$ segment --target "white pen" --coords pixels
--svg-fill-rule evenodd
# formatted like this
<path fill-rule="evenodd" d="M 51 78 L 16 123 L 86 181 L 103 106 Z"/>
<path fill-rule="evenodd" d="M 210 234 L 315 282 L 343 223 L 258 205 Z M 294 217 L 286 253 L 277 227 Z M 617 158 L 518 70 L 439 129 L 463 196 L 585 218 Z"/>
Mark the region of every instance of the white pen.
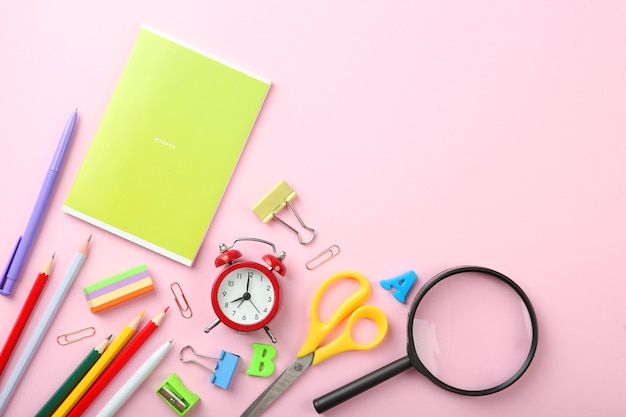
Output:
<path fill-rule="evenodd" d="M 126 382 L 116 393 L 102 409 L 97 415 L 96 417 L 106 417 L 113 416 L 117 411 L 135 391 L 161 361 L 171 346 L 172 342 L 172 338 L 158 348 Z"/>

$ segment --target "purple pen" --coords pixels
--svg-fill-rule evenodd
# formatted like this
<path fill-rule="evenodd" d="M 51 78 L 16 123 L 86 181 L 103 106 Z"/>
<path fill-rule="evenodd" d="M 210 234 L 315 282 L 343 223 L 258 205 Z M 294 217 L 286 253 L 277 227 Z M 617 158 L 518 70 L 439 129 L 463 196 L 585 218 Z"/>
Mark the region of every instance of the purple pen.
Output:
<path fill-rule="evenodd" d="M 77 118 L 77 109 L 70 116 L 66 124 L 58 144 L 53 158 L 43 183 L 34 207 L 23 235 L 19 237 L 0 279 L 0 294 L 7 296 L 11 295 L 14 286 L 20 276 L 35 239 L 45 213 L 50 201 L 72 137 Z"/>

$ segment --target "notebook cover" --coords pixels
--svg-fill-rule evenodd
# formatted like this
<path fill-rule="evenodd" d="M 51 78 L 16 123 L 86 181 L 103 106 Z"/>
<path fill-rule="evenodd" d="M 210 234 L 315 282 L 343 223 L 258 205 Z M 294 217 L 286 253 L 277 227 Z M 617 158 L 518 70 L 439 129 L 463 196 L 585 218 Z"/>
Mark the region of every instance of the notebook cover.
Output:
<path fill-rule="evenodd" d="M 143 25 L 84 160 L 63 206 L 63 211 L 186 265 L 192 265 L 270 87 L 270 81 Z"/>

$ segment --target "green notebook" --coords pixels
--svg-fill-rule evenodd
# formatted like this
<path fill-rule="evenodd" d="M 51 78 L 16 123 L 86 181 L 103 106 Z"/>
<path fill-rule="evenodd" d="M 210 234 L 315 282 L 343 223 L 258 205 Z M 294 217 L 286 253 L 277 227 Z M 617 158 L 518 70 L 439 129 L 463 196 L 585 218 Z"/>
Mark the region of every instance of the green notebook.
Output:
<path fill-rule="evenodd" d="M 63 206 L 63 211 L 186 265 L 192 265 L 270 87 L 270 82 L 265 79 L 143 25 L 86 156 Z"/>

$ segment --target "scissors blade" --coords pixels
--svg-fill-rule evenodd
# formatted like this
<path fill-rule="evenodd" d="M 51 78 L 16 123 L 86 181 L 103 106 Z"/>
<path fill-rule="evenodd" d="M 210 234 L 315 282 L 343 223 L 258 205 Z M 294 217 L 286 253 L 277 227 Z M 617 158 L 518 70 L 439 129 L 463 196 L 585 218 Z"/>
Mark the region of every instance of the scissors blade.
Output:
<path fill-rule="evenodd" d="M 314 353 L 311 353 L 295 360 L 244 412 L 240 417 L 257 417 L 283 392 L 308 368 L 311 366 L 314 357 Z"/>

